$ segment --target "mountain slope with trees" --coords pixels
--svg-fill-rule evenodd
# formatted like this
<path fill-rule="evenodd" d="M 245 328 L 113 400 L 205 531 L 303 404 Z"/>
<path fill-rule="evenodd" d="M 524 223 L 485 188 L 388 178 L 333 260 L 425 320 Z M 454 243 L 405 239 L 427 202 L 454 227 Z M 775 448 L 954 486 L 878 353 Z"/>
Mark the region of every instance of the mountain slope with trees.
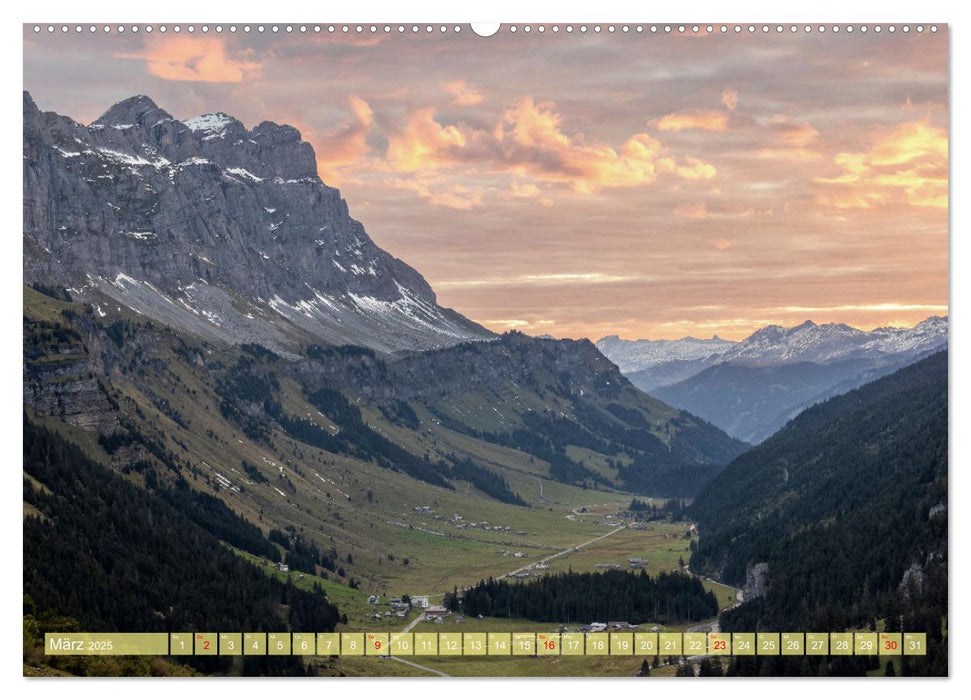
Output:
<path fill-rule="evenodd" d="M 688 512 L 699 522 L 701 537 L 690 561 L 693 570 L 748 589 L 746 603 L 721 615 L 723 629 L 751 631 L 758 629 L 832 630 L 882 627 L 889 630 L 927 631 L 930 651 L 926 659 L 912 661 L 923 673 L 946 673 L 947 559 L 948 377 L 946 352 L 941 352 L 870 384 L 810 408 L 769 440 L 736 459 L 700 493 Z M 751 576 L 761 569 L 765 593 L 758 596 Z"/>
<path fill-rule="evenodd" d="M 274 579 L 234 554 L 156 489 L 141 489 L 88 459 L 79 448 L 27 418 L 24 424 L 24 499 L 26 514 L 23 527 L 24 590 L 31 619 L 58 619 L 61 625 L 73 624 L 86 631 L 165 632 L 192 630 L 313 631 L 332 630 L 339 621 L 339 610 L 329 602 L 322 590 L 306 591 Z M 215 662 L 205 666 L 209 672 L 227 671 L 230 664 Z"/>

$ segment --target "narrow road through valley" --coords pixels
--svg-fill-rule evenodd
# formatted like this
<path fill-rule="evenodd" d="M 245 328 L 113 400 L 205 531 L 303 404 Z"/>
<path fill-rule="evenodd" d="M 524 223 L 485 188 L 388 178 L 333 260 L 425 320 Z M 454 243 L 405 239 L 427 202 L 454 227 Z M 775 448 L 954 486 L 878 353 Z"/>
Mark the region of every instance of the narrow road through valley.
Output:
<path fill-rule="evenodd" d="M 424 666 L 400 657 L 390 656 L 385 658 L 387 658 L 407 665 L 442 677 L 450 677 L 450 675 L 441 671 Z"/>
<path fill-rule="evenodd" d="M 524 566 L 497 577 L 497 579 L 502 579 L 530 569 L 538 564 L 542 564 L 604 539 L 622 530 L 626 529 L 626 525 L 621 525 L 615 529 L 581 544 L 568 548 Z"/>

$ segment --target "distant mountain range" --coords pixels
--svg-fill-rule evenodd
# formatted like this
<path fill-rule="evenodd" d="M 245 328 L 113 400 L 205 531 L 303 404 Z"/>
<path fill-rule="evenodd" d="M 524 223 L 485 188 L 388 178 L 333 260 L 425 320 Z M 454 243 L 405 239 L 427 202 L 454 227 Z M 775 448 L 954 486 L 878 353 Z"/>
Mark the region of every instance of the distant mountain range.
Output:
<path fill-rule="evenodd" d="M 700 339 L 688 336 L 679 340 L 650 340 L 642 339 L 634 341 L 623 340 L 617 334 L 602 338 L 596 342 L 597 348 L 625 374 L 630 374 L 675 363 L 703 360 L 726 353 L 738 343 L 714 336 L 710 339 Z"/>
<path fill-rule="evenodd" d="M 931 317 L 912 328 L 880 328 L 866 332 L 841 323 L 815 324 L 811 320 L 790 329 L 775 325 L 762 328 L 740 342 L 686 338 L 675 341 L 625 341 L 611 335 L 597 342 L 597 346 L 637 387 L 677 407 L 699 415 L 739 439 L 758 444 L 811 404 L 869 382 L 947 346 L 948 317 Z"/>
<path fill-rule="evenodd" d="M 218 112 L 180 121 L 143 95 L 116 103 L 88 127 L 60 114 L 40 112 L 27 92 L 23 96 L 24 180 L 24 281 L 71 288 L 73 296 L 103 309 L 120 303 L 158 321 L 189 329 L 200 336 L 231 343 L 257 343 L 291 357 L 303 343 L 359 344 L 384 352 L 442 347 L 466 341 L 494 338 L 492 333 L 457 313 L 438 305 L 434 292 L 418 272 L 375 245 L 359 222 L 351 218 L 340 192 L 319 180 L 314 151 L 295 128 L 266 121 L 249 130 L 234 118 Z"/>

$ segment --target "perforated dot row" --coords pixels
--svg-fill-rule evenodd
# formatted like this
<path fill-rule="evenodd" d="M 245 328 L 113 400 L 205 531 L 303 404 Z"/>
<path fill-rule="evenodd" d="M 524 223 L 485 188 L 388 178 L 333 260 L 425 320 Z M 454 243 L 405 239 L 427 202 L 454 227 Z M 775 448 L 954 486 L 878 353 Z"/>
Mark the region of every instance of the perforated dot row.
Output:
<path fill-rule="evenodd" d="M 733 25 L 640 25 L 598 25 L 514 25 L 505 28 L 511 33 L 595 33 L 678 33 L 682 34 L 773 33 L 851 33 L 912 32 L 922 33 L 926 30 L 936 34 L 938 25 L 771 25 L 767 24 Z M 194 32 L 295 33 L 389 34 L 395 32 L 401 34 L 460 33 L 464 29 L 459 25 L 362 25 L 316 25 L 141 25 L 33 25 L 33 32 L 62 33 L 139 33 Z"/>
<path fill-rule="evenodd" d="M 132 26 L 120 25 L 33 25 L 33 32 L 38 33 L 45 31 L 51 33 L 59 32 L 90 33 L 137 33 L 141 31 L 148 33 L 155 31 L 161 33 L 171 32 L 232 33 L 317 33 L 403 33 L 462 32 L 463 28 L 458 25 L 375 25 L 224 25 L 157 25 Z"/>

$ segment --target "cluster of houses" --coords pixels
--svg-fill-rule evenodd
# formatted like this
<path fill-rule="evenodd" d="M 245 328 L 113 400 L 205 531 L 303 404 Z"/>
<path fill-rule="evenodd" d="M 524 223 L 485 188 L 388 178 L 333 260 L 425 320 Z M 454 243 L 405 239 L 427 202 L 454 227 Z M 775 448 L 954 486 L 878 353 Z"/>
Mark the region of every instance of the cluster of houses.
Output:
<path fill-rule="evenodd" d="M 453 524 L 458 524 L 464 522 L 464 516 L 455 513 L 451 515 L 453 516 L 447 518 L 443 515 L 435 515 L 433 519 L 446 521 Z"/>
<path fill-rule="evenodd" d="M 594 521 L 595 524 L 600 525 L 612 527 L 616 527 L 622 524 L 618 519 L 618 516 L 612 514 L 608 514 L 602 518 Z"/>
<path fill-rule="evenodd" d="M 527 553 L 521 551 L 517 551 L 511 554 L 508 550 L 501 549 L 496 551 L 497 556 L 512 556 L 516 558 L 528 558 L 530 555 Z"/>
<path fill-rule="evenodd" d="M 447 522 L 453 525 L 458 529 L 481 529 L 486 531 L 511 532 L 511 527 L 507 525 L 495 525 L 485 521 L 469 522 L 465 522 L 464 516 L 454 513 L 449 517 L 439 514 L 432 516 L 437 520 Z M 430 506 L 420 506 L 412 509 L 417 513 L 428 513 L 432 512 Z M 519 535 L 525 535 L 525 532 L 520 532 Z"/>
<path fill-rule="evenodd" d="M 518 579 L 537 578 L 541 576 L 541 575 L 535 572 L 526 570 L 528 571 L 519 571 L 509 574 L 505 577 L 512 579 Z"/>
<path fill-rule="evenodd" d="M 442 606 L 428 606 L 423 612 L 425 619 L 429 620 L 435 624 L 444 624 L 445 617 L 450 614 L 449 610 Z M 456 624 L 461 624 L 465 622 L 465 617 L 460 615 L 456 615 L 453 621 Z M 477 618 L 482 619 L 483 615 L 478 615 Z"/>
<path fill-rule="evenodd" d="M 411 596 L 407 600 L 397 597 L 390 598 L 388 602 L 389 609 L 383 612 L 376 612 L 371 615 L 371 619 L 376 620 L 393 617 L 405 619 L 412 608 L 420 608 L 426 612 L 430 608 L 427 594 Z M 381 605 L 380 597 L 376 595 L 370 595 L 367 599 L 368 604 L 376 606 Z"/>
<path fill-rule="evenodd" d="M 630 557 L 628 560 L 628 567 L 631 569 L 640 569 L 648 564 L 648 559 L 640 557 Z M 615 563 L 598 563 L 594 565 L 596 569 L 607 570 L 620 569 L 622 568 L 621 564 Z"/>
<path fill-rule="evenodd" d="M 434 519 L 444 520 L 454 525 L 458 529 L 481 529 L 485 531 L 490 531 L 507 532 L 511 531 L 511 527 L 506 525 L 495 525 L 491 524 L 487 521 L 465 522 L 463 516 L 459 514 L 453 514 L 449 519 L 437 514 Z"/>
<path fill-rule="evenodd" d="M 638 629 L 638 626 L 625 621 L 611 621 L 606 623 L 600 622 L 593 622 L 588 625 L 579 628 L 577 631 L 587 633 L 612 632 L 634 631 Z M 655 627 L 650 631 L 655 631 L 660 628 Z"/>

